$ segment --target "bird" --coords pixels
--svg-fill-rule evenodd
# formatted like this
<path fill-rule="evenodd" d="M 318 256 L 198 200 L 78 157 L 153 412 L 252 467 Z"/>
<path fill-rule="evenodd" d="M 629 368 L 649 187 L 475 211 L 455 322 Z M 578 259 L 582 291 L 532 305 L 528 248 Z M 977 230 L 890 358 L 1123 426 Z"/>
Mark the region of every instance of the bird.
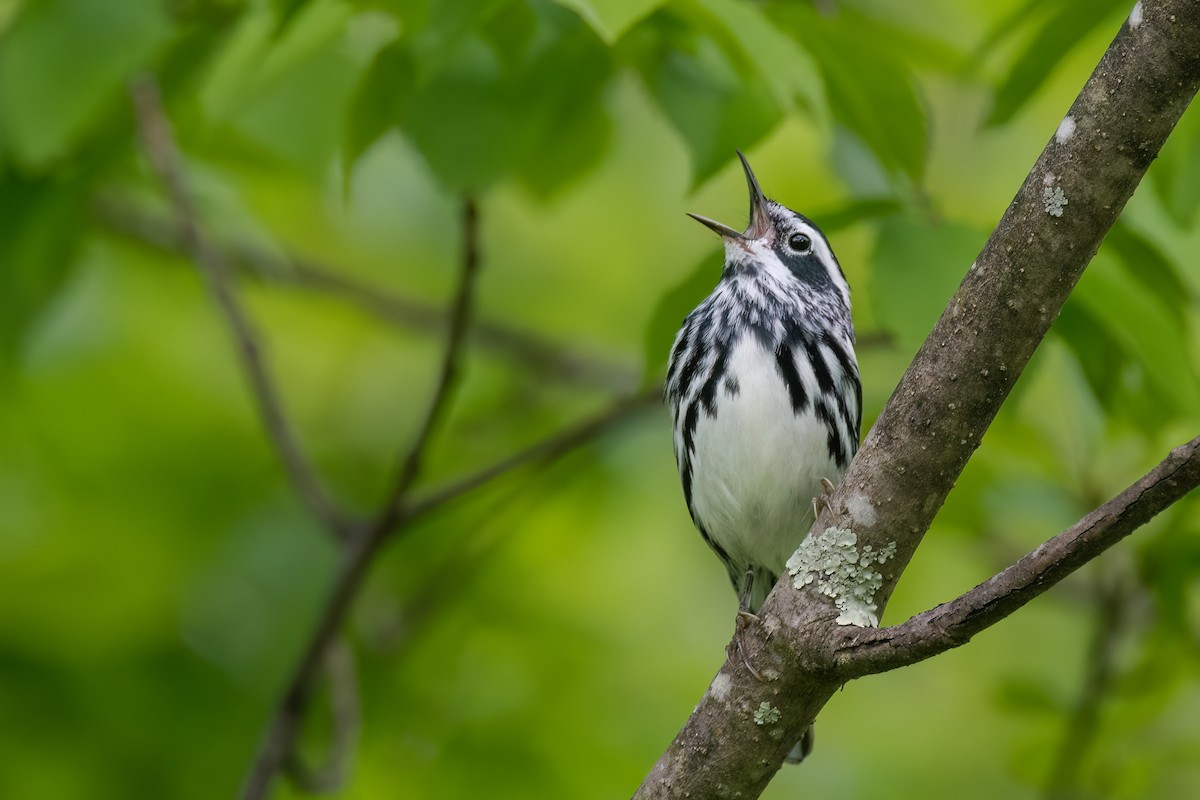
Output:
<path fill-rule="evenodd" d="M 810 219 L 766 197 L 743 152 L 737 150 L 750 195 L 750 221 L 744 232 L 697 214 L 688 214 L 722 237 L 725 262 L 716 288 L 684 320 L 671 349 L 664 395 L 673 421 L 673 445 L 685 501 L 695 527 L 724 565 L 739 600 L 736 642 L 765 599 L 814 520 L 818 504 L 841 477 L 857 450 L 861 427 L 862 398 L 848 282 L 826 237 Z M 811 727 L 787 758 L 799 762 L 812 750 Z"/>

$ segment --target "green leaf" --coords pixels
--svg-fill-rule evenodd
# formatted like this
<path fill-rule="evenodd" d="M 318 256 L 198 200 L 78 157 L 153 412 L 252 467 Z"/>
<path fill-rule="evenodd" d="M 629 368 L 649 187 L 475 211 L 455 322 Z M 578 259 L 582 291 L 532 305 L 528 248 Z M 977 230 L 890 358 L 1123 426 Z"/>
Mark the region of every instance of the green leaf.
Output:
<path fill-rule="evenodd" d="M 428 17 L 421 25 L 408 31 L 404 39 L 409 42 L 413 58 L 413 66 L 418 83 L 423 83 L 443 70 L 452 67 L 458 58 L 463 55 L 462 48 L 470 46 L 492 19 L 506 7 L 507 0 L 430 0 L 428 12 Z"/>
<path fill-rule="evenodd" d="M 1197 210 L 1200 206 L 1200 105 L 1194 104 L 1183 116 L 1150 169 L 1151 184 L 1167 212 L 1179 227 L 1187 229 L 1195 225 Z"/>
<path fill-rule="evenodd" d="M 1186 631 L 1194 622 L 1195 606 L 1189 595 L 1194 595 L 1196 582 L 1200 576 L 1200 538 L 1195 521 L 1198 517 L 1196 500 L 1187 498 L 1175 508 L 1176 518 L 1157 535 L 1144 544 L 1139 554 L 1140 572 L 1145 586 L 1155 596 L 1157 611 L 1161 618 L 1158 623 L 1169 630 Z"/>
<path fill-rule="evenodd" d="M 822 125 L 828 124 L 828 110 L 822 81 L 814 59 L 797 41 L 779 31 L 756 6 L 729 0 L 680 0 L 675 5 L 681 15 L 709 34 L 722 41 L 730 51 L 735 52 L 756 70 L 760 80 L 769 87 L 776 102 L 785 110 L 798 104 L 805 109 Z"/>
<path fill-rule="evenodd" d="M 4 34 L 15 20 L 22 7 L 24 0 L 0 0 L 0 37 Z"/>
<path fill-rule="evenodd" d="M 1063 712 L 1065 705 L 1060 698 L 1056 696 L 1048 685 L 1026 676 L 1014 676 L 1000 679 L 993 693 L 994 701 L 1002 708 L 1010 712 L 1028 714 L 1051 714 L 1058 715 Z"/>
<path fill-rule="evenodd" d="M 275 32 L 277 36 L 285 32 L 296 17 L 308 4 L 310 0 L 272 0 L 271 3 L 277 19 Z"/>
<path fill-rule="evenodd" d="M 85 202 L 81 182 L 50 179 L 30 179 L 0 171 L 0 362 L 11 363 L 30 324 L 37 320 L 64 282 L 81 237 L 77 234 L 84 225 Z"/>
<path fill-rule="evenodd" d="M 555 134 L 544 137 L 538 149 L 519 166 L 517 176 L 523 186 L 540 199 L 549 200 L 560 190 L 568 186 L 573 178 L 586 172 L 597 163 L 607 150 L 613 127 L 606 110 L 597 98 L 591 101 L 571 103 L 573 111 L 560 117 L 557 123 L 547 122 L 547 129 L 553 129 Z"/>
<path fill-rule="evenodd" d="M 505 70 L 516 71 L 527 57 L 534 42 L 538 27 L 538 16 L 526 3 L 519 2 L 506 5 L 483 24 L 480 29 L 482 37 L 491 45 Z"/>
<path fill-rule="evenodd" d="M 0 42 L 0 135 L 11 154 L 22 164 L 37 169 L 65 156 L 108 110 L 126 102 L 124 87 L 132 71 L 146 60 L 170 33 L 161 3 L 137 2 L 101 3 L 91 0 L 45 0 L 27 5 Z"/>
<path fill-rule="evenodd" d="M 729 162 L 736 149 L 750 149 L 781 121 L 783 113 L 770 88 L 755 68 L 726 37 L 718 38 L 698 30 L 688 22 L 671 13 L 661 12 L 628 34 L 622 41 L 624 56 L 635 64 L 649 93 L 688 147 L 692 163 L 693 188 L 701 184 Z"/>
<path fill-rule="evenodd" d="M 621 37 L 631 26 L 648 15 L 665 2 L 665 0 L 554 0 L 562 5 L 575 11 L 606 43 L 611 44 Z"/>
<path fill-rule="evenodd" d="M 916 182 L 922 178 L 926 160 L 927 136 L 924 110 L 909 70 L 886 38 L 863 35 L 872 29 L 858 26 L 858 15 L 844 11 L 829 19 L 800 4 L 774 4 L 769 11 L 778 26 L 792 35 L 814 56 L 825 82 L 826 95 L 835 119 L 866 143 L 887 170 L 904 172 Z"/>
<path fill-rule="evenodd" d="M 1119 397 L 1121 375 L 1128 360 L 1127 351 L 1111 333 L 1106 325 L 1083 304 L 1068 300 L 1051 329 L 1051 334 L 1060 337 L 1073 352 L 1094 395 L 1110 411 Z"/>
<path fill-rule="evenodd" d="M 609 127 L 602 94 L 613 69 L 607 48 L 577 16 L 555 5 L 540 6 L 536 34 L 523 57 L 501 57 L 489 39 L 473 34 L 452 45 L 458 55 L 439 72 L 423 77 L 418 74 L 417 56 L 408 42 L 400 41 L 380 52 L 360 83 L 349 113 L 346 147 L 347 161 L 352 161 L 381 134 L 395 125 L 408 137 L 443 185 L 452 190 L 476 190 L 514 176 L 543 196 L 571 181 L 594 163 L 604 151 L 609 137 Z"/>
<path fill-rule="evenodd" d="M 1200 381 L 1192 367 L 1187 332 L 1179 318 L 1164 312 L 1160 301 L 1125 271 L 1116 268 L 1108 254 L 1101 252 L 1085 273 L 1073 295 L 1100 321 L 1131 355 L 1133 363 L 1137 364 L 1153 387 L 1154 396 L 1158 402 L 1171 404 L 1179 412 L 1194 413 L 1200 406 Z"/>
<path fill-rule="evenodd" d="M 895 332 L 902 346 L 915 350 L 929 333 L 986 240 L 986 235 L 981 231 L 956 223 L 934 224 L 922 219 L 896 218 L 883 221 L 877 234 L 872 265 L 870 292 L 871 299 L 884 327 Z"/>
<path fill-rule="evenodd" d="M 408 50 L 395 43 L 380 50 L 361 78 L 349 101 L 342 151 L 344 172 L 348 177 L 354 164 L 377 139 L 397 124 L 402 112 L 404 98 L 411 90 L 411 72 Z"/>
<path fill-rule="evenodd" d="M 883 217 L 893 216 L 902 212 L 904 207 L 900 201 L 890 198 L 866 198 L 853 200 L 844 205 L 824 211 L 818 211 L 811 214 L 810 218 L 817 223 L 824 234 L 851 227 L 862 222 Z"/>
<path fill-rule="evenodd" d="M 685 278 L 662 297 L 650 318 L 644 338 L 644 365 L 643 380 L 646 387 L 662 377 L 669 359 L 672 343 L 685 318 L 713 289 L 720 277 L 724 261 L 723 251 L 718 251 L 702 259 Z"/>
<path fill-rule="evenodd" d="M 1157 298 L 1165 309 L 1183 326 L 1191 304 L 1191 293 L 1174 266 L 1153 242 L 1123 222 L 1119 221 L 1105 238 L 1104 247 L 1111 250 L 1119 259 L 1128 276 L 1139 283 L 1151 294 Z"/>
<path fill-rule="evenodd" d="M 993 25 L 981 41 L 973 47 L 970 60 L 965 66 L 965 72 L 974 75 L 985 61 L 1002 45 L 1034 23 L 1039 21 L 1039 14 L 1049 11 L 1047 4 L 1042 0 L 1026 0 L 1022 5 L 1011 9 Z"/>
<path fill-rule="evenodd" d="M 1126 7 L 1124 0 L 1070 0 L 1057 7 L 1056 13 L 1049 17 L 1025 50 L 1014 61 L 1014 66 L 997 90 L 993 107 L 986 122 L 990 126 L 1002 125 L 1010 120 L 1018 113 L 1050 76 L 1057 65 L 1084 39 L 1101 24 L 1107 22 L 1108 14 L 1118 7 Z"/>

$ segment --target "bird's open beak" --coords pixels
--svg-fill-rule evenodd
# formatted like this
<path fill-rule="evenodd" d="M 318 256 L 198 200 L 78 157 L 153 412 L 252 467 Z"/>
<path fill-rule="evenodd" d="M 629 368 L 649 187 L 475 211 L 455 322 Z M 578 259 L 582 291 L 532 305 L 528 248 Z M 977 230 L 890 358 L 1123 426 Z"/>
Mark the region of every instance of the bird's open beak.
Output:
<path fill-rule="evenodd" d="M 737 154 L 743 166 L 750 197 L 750 223 L 745 232 L 739 232 L 728 226 L 706 217 L 691 213 L 689 215 L 723 237 L 735 240 L 747 240 L 758 239 L 767 233 L 771 226 L 770 218 L 767 209 L 767 201 L 744 154 L 739 150 Z"/>

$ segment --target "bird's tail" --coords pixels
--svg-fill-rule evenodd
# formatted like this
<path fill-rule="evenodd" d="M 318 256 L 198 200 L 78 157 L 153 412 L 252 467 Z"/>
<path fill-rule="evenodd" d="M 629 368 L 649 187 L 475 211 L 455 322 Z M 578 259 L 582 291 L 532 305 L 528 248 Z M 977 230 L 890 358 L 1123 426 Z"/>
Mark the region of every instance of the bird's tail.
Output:
<path fill-rule="evenodd" d="M 799 740 L 786 757 L 786 762 L 792 764 L 799 764 L 812 752 L 815 736 L 814 727 L 810 725 Z"/>

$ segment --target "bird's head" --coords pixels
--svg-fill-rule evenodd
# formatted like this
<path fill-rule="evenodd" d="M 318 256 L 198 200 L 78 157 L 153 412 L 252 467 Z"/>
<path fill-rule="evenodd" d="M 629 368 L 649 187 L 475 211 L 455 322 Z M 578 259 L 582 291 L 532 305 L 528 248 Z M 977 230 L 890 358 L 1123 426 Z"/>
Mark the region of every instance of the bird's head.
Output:
<path fill-rule="evenodd" d="M 849 288 L 839 264 L 825 236 L 811 220 L 765 196 L 745 156 L 738 152 L 745 174 L 750 196 L 750 222 L 745 231 L 740 232 L 729 226 L 698 214 L 688 214 L 721 236 L 725 246 L 725 275 L 729 277 L 743 276 L 754 278 L 765 272 L 786 286 L 797 280 L 808 291 L 840 295 L 849 308 Z"/>

